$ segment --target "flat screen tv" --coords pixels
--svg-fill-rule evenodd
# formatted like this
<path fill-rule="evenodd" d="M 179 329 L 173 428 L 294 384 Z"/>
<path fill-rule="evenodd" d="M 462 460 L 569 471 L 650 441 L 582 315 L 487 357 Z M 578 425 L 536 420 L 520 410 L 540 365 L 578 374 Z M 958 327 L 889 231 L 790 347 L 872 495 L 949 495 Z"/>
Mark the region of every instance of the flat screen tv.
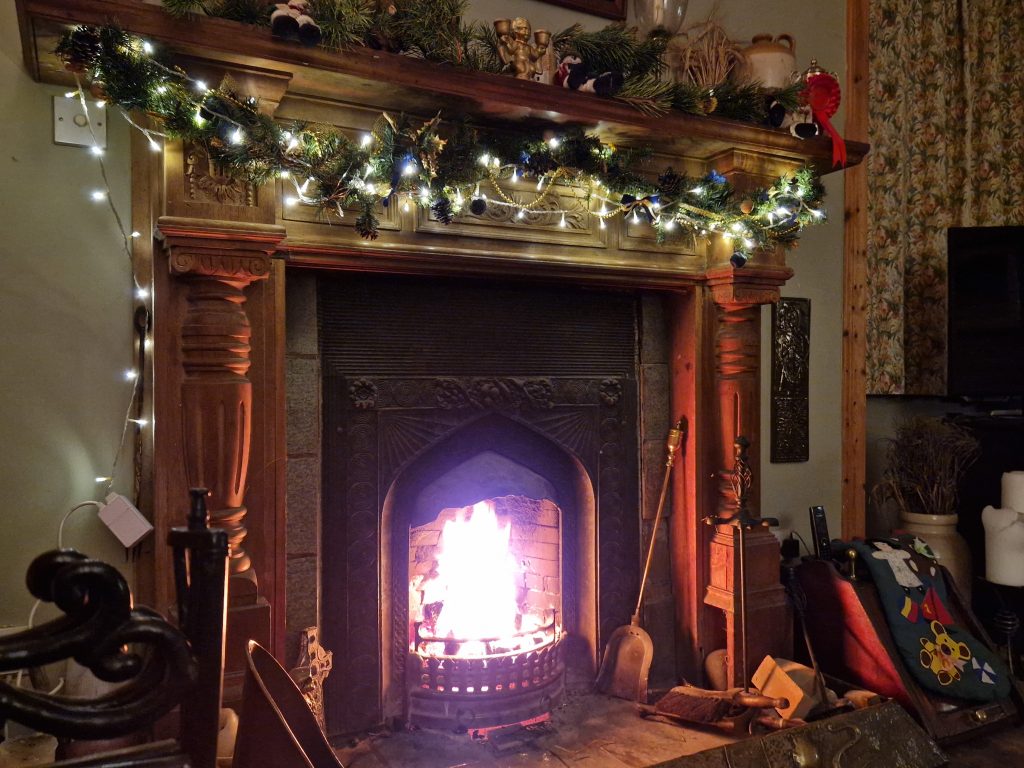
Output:
<path fill-rule="evenodd" d="M 948 395 L 982 398 L 1014 398 L 1024 395 L 1024 226 L 1018 227 L 979 227 L 949 228 L 948 233 Z"/>

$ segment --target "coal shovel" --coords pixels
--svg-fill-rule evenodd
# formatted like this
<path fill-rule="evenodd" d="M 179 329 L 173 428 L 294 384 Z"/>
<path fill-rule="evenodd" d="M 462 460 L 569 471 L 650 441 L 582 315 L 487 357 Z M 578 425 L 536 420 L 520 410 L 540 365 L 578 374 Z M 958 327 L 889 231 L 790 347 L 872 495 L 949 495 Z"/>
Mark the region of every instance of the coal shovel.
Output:
<path fill-rule="evenodd" d="M 656 535 L 659 527 L 667 497 L 672 468 L 677 450 L 685 436 L 687 425 L 686 418 L 682 417 L 670 431 L 666 442 L 667 456 L 663 481 L 642 576 L 636 607 L 629 624 L 617 628 L 608 639 L 598 674 L 596 684 L 598 690 L 616 697 L 643 703 L 647 701 L 648 677 L 653 655 L 653 643 L 648 633 L 639 626 L 640 612 L 654 552 Z"/>

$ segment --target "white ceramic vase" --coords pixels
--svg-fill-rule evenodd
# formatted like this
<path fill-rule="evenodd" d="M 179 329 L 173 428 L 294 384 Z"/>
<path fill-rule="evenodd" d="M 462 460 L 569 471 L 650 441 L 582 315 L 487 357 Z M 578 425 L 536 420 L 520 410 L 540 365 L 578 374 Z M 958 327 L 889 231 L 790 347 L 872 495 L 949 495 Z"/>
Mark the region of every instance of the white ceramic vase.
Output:
<path fill-rule="evenodd" d="M 957 531 L 958 515 L 941 515 L 914 513 L 900 511 L 899 516 L 901 529 L 918 537 L 928 544 L 938 559 L 940 564 L 948 570 L 964 600 L 970 605 L 972 583 L 972 567 L 970 550 L 965 540 Z"/>

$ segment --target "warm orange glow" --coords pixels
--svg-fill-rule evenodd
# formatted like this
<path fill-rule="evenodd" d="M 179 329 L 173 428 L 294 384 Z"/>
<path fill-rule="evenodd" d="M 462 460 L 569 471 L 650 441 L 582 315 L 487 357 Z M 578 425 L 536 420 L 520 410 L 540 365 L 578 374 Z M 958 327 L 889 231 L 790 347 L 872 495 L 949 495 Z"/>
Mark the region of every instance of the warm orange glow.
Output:
<path fill-rule="evenodd" d="M 522 569 L 509 549 L 511 525 L 499 522 L 492 501 L 482 501 L 460 510 L 455 518 L 445 522 L 440 536 L 434 574 L 410 584 L 412 620 L 419 625 L 418 637 L 413 639 L 413 649 L 428 656 L 484 657 L 539 647 L 555 639 L 554 609 L 544 612 L 527 610 L 522 599 L 525 591 Z"/>

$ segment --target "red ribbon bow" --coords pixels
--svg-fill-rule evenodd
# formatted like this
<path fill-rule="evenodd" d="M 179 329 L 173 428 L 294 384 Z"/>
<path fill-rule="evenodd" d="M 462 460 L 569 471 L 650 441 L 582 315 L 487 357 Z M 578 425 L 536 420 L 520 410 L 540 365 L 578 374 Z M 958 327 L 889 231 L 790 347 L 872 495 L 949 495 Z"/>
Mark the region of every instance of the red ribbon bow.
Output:
<path fill-rule="evenodd" d="M 809 77 L 802 95 L 804 102 L 811 108 L 813 116 L 831 138 L 833 147 L 833 165 L 846 166 L 847 156 L 845 141 L 828 120 L 837 112 L 841 99 L 840 87 L 836 78 L 829 74 L 817 74 Z"/>

